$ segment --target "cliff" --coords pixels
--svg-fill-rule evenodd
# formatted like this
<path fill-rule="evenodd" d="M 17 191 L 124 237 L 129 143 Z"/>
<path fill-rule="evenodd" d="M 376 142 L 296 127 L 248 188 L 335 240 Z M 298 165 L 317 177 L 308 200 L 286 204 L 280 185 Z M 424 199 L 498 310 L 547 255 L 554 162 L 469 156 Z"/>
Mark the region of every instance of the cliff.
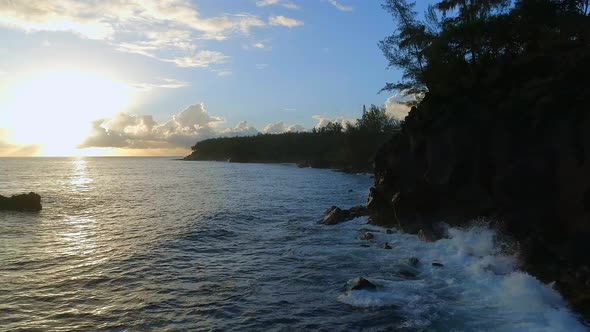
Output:
<path fill-rule="evenodd" d="M 481 81 L 473 82 L 472 89 L 449 95 L 428 93 L 419 105 L 411 110 L 399 135 L 384 145 L 377 154 L 375 162 L 375 184 L 371 191 L 368 203 L 372 224 L 399 226 L 407 232 L 420 233 L 435 240 L 439 236 L 436 225 L 440 220 L 452 225 L 464 225 L 475 218 L 484 217 L 495 221 L 495 225 L 519 242 L 523 268 L 545 282 L 555 281 L 557 287 L 577 310 L 590 318 L 590 213 L 590 65 L 590 47 L 586 46 L 502 63 L 487 70 Z"/>

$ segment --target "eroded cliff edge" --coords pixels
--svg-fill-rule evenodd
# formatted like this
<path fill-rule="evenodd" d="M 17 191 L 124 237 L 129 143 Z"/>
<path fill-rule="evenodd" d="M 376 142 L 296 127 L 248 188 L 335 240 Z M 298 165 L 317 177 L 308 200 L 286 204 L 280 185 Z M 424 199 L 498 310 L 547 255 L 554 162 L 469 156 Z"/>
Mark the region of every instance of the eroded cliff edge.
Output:
<path fill-rule="evenodd" d="M 398 226 L 409 232 L 424 232 L 430 236 L 436 236 L 436 223 L 443 221 L 452 225 L 462 225 L 476 218 L 485 217 L 496 221 L 497 225 L 519 242 L 523 268 L 545 282 L 555 281 L 557 287 L 577 311 L 590 318 L 590 187 L 590 47 L 583 47 L 510 61 L 489 69 L 480 81 L 471 83 L 472 89 L 464 91 L 461 95 L 427 94 L 421 103 L 410 112 L 400 133 L 381 148 L 375 159 L 375 181 L 368 203 L 372 223 L 388 226 Z"/>

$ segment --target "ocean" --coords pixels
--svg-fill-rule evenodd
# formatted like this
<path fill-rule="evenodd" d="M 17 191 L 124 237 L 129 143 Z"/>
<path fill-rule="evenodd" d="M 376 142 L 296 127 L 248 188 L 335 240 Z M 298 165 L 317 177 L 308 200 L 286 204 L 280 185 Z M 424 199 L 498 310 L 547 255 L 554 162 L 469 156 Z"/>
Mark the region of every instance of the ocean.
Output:
<path fill-rule="evenodd" d="M 429 244 L 414 236 L 367 225 L 364 217 L 334 226 L 318 225 L 324 211 L 334 204 L 344 208 L 365 203 L 372 180 L 370 176 L 276 164 L 247 164 L 212 162 L 186 162 L 168 158 L 119 158 L 0 158 L 0 195 L 9 195 L 34 191 L 42 196 L 43 209 L 40 213 L 0 212 L 0 331 L 401 331 L 583 331 L 587 329 L 555 290 L 518 269 L 518 244 L 507 243 L 481 220 L 468 229 L 448 228 L 448 238 Z M 375 290 L 350 290 L 350 281 L 361 276 L 378 286 Z M 376 236 L 370 241 L 359 240 L 359 235 L 367 229 Z M 417 257 L 420 263 L 415 266 L 408 261 Z M 393 249 L 382 248 L 386 241 Z"/>

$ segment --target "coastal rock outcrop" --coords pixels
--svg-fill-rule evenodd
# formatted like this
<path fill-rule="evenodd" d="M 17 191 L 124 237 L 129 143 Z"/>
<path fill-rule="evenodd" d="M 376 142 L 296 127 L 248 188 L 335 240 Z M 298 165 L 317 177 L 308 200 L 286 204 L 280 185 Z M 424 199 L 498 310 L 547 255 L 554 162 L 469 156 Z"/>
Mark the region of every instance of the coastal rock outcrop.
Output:
<path fill-rule="evenodd" d="M 0 210 L 25 211 L 39 211 L 42 209 L 41 200 L 41 196 L 35 193 L 31 192 L 27 194 L 14 195 L 10 197 L 7 197 L 0 195 Z"/>
<path fill-rule="evenodd" d="M 498 221 L 495 225 L 519 242 L 523 268 L 545 282 L 555 281 L 557 288 L 577 310 L 590 317 L 590 296 L 579 296 L 590 293 L 590 271 L 581 267 L 590 266 L 590 193 L 590 66 L 579 66 L 590 61 L 590 47 L 561 50 L 558 54 L 540 55 L 490 68 L 482 81 L 474 83 L 473 91 L 465 91 L 460 95 L 436 95 L 428 92 L 420 104 L 412 108 L 400 132 L 381 148 L 375 159 L 375 181 L 367 204 L 372 224 L 395 227 L 433 241 L 440 236 L 435 223 L 443 221 L 453 226 L 460 226 L 480 217 Z"/>
<path fill-rule="evenodd" d="M 318 222 L 321 224 L 330 225 L 335 225 L 358 217 L 367 216 L 369 212 L 365 206 L 359 206 L 353 207 L 349 209 L 344 210 L 339 208 L 335 206 L 333 206 L 324 212 L 324 218 Z"/>

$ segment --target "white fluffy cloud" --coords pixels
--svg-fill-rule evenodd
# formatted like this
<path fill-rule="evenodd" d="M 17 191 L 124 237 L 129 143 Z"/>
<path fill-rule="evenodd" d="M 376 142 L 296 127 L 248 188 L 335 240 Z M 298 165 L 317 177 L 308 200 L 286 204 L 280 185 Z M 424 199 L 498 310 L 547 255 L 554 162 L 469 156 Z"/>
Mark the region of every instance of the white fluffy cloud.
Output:
<path fill-rule="evenodd" d="M 288 1 L 274 0 L 260 0 L 255 3 L 259 7 L 263 7 L 267 6 L 276 5 L 281 6 L 288 9 L 300 9 L 300 7 L 296 4 L 292 2 Z"/>
<path fill-rule="evenodd" d="M 341 11 L 352 11 L 353 9 L 353 7 L 351 6 L 347 6 L 340 3 L 336 0 L 327 0 L 329 3 L 337 9 Z"/>
<path fill-rule="evenodd" d="M 214 127 L 224 121 L 222 118 L 211 116 L 206 110 L 203 104 L 196 104 L 188 107 L 163 124 L 159 124 L 149 115 L 144 116 L 120 113 L 111 118 L 94 121 L 92 131 L 85 141 L 78 148 L 99 147 L 113 147 L 139 149 L 154 148 L 188 147 L 197 141 L 216 136 Z"/>
<path fill-rule="evenodd" d="M 228 128 L 220 132 L 220 136 L 225 137 L 250 136 L 258 135 L 259 131 L 257 129 L 249 125 L 247 121 L 242 121 L 232 128 Z"/>
<path fill-rule="evenodd" d="M 294 19 L 279 15 L 280 16 L 271 16 L 269 19 L 269 24 L 273 26 L 282 26 L 290 28 L 292 28 L 304 25 L 304 22 Z"/>
<path fill-rule="evenodd" d="M 280 122 L 268 124 L 262 131 L 263 133 L 270 134 L 279 134 L 289 132 L 302 132 L 307 130 L 302 126 L 297 124 L 289 126 L 282 121 L 280 121 Z"/>
<path fill-rule="evenodd" d="M 149 115 L 137 115 L 125 113 L 119 113 L 110 118 L 93 121 L 91 133 L 78 148 L 103 148 L 107 147 L 131 149 L 164 149 L 187 148 L 202 140 L 210 138 L 221 137 L 252 136 L 261 133 L 257 129 L 250 125 L 246 121 L 242 121 L 232 128 L 218 128 L 225 119 L 211 115 L 205 108 L 203 104 L 195 104 L 172 116 L 170 120 L 163 123 L 158 123 Z M 283 121 L 265 126 L 262 132 L 276 134 L 287 132 L 300 132 L 305 131 L 305 127 L 298 125 L 287 125 Z"/>
<path fill-rule="evenodd" d="M 208 39 L 223 40 L 234 34 L 248 34 L 251 28 L 264 26 L 267 24 L 255 15 L 241 13 L 207 17 L 203 17 L 189 0 L 129 0 L 125 1 L 115 0 L 87 1 L 65 0 L 43 0 L 9 1 L 0 1 L 0 25 L 11 27 L 31 32 L 38 31 L 63 31 L 72 32 L 84 38 L 99 40 L 103 40 L 115 46 L 119 50 L 144 55 L 163 61 L 170 62 L 182 67 L 204 67 L 221 61 L 226 57 L 218 52 L 203 50 L 197 51 L 197 43 L 201 40 Z"/>
<path fill-rule="evenodd" d="M 174 79 L 166 78 L 161 78 L 160 82 L 154 83 L 139 83 L 131 84 L 132 87 L 140 90 L 147 91 L 156 88 L 173 89 L 185 87 L 190 83 Z"/>
<path fill-rule="evenodd" d="M 330 118 L 324 117 L 320 115 L 315 115 L 311 117 L 317 121 L 317 123 L 314 127 L 315 129 L 319 129 L 324 127 L 328 125 L 328 124 L 332 122 L 336 122 L 340 123 L 343 127 L 344 128 L 346 128 L 354 122 L 343 117 L 339 118 Z"/>
<path fill-rule="evenodd" d="M 406 95 L 402 93 L 399 93 L 387 99 L 385 103 L 386 113 L 393 118 L 398 120 L 402 120 L 406 117 L 410 110 L 410 107 L 403 103 L 411 101 L 415 101 L 416 100 L 415 96 Z"/>

